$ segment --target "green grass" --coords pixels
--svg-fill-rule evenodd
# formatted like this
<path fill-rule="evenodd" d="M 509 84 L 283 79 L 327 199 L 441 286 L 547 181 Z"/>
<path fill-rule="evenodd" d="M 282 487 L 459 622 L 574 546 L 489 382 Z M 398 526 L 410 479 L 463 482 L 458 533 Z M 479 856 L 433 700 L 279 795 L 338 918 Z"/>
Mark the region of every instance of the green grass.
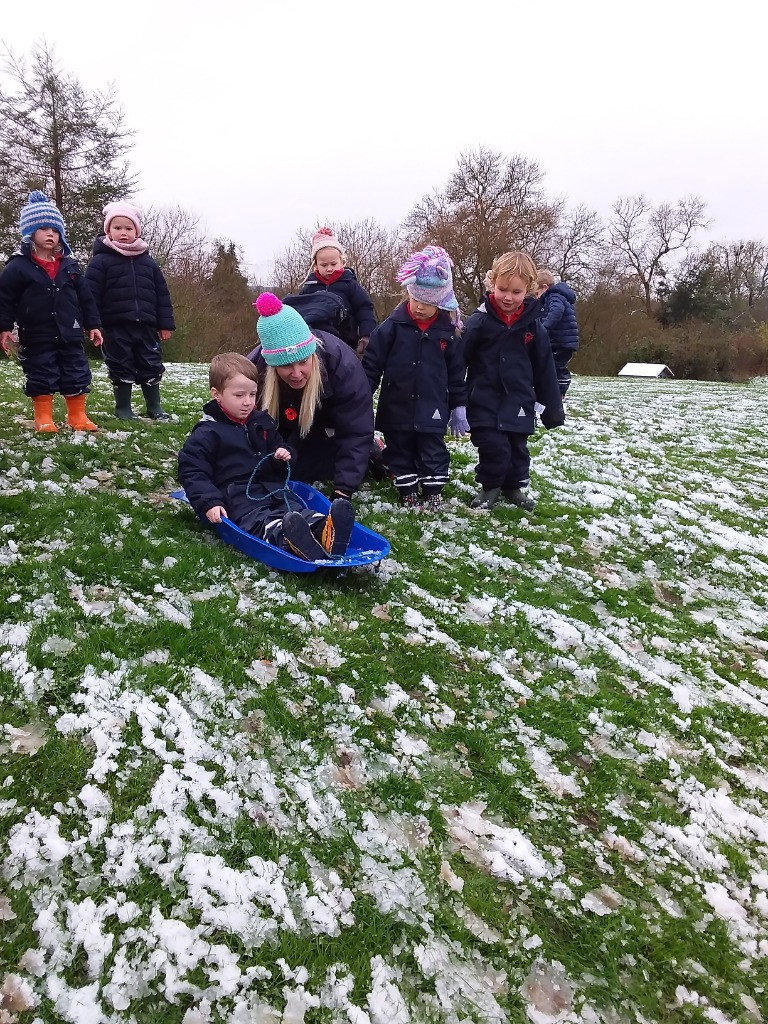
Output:
<path fill-rule="evenodd" d="M 488 515 L 469 512 L 475 457 L 470 443 L 451 440 L 453 478 L 437 516 L 402 511 L 388 482 L 366 485 L 356 497 L 359 517 L 391 540 L 392 553 L 382 566 L 337 574 L 280 575 L 224 546 L 168 494 L 174 488 L 175 456 L 205 397 L 205 367 L 171 366 L 162 389 L 171 424 L 117 422 L 101 367 L 88 405 L 102 429 L 94 436 L 32 434 L 16 366 L 2 362 L 0 388 L 6 414 L 0 425 L 0 696 L 3 708 L 0 883 L 0 966 L 32 985 L 40 1024 L 82 1019 L 72 1000 L 91 985 L 105 1021 L 280 1020 L 290 990 L 309 992 L 306 1024 L 353 1021 L 392 1024 L 399 998 L 413 1021 L 520 1022 L 528 1019 L 523 984 L 533 964 L 561 964 L 573 989 L 573 1014 L 591 1006 L 592 1020 L 751 1021 L 750 1005 L 767 1006 L 765 961 L 768 792 L 768 489 L 764 475 L 766 386 L 577 379 L 568 398 L 568 427 L 533 439 L 535 514 L 501 506 Z M 13 752 L 9 745 L 29 722 L 45 723 L 45 742 L 35 753 Z M 589 908 L 606 885 L 619 896 L 603 915 Z M 114 938 L 95 974 L 88 964 L 103 935 Z M 30 970 L 29 949 L 43 956 L 42 974 Z"/>

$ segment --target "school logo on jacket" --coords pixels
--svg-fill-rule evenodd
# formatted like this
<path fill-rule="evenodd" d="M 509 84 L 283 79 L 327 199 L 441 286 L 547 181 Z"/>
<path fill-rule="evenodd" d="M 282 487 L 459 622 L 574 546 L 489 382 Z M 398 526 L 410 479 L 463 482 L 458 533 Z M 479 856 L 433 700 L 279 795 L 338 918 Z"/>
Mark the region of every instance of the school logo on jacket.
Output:
<path fill-rule="evenodd" d="M 447 344 L 448 344 L 446 340 L 442 340 L 441 339 L 440 344 L 441 351 L 445 352 L 447 348 Z"/>
<path fill-rule="evenodd" d="M 528 345 L 534 338 L 534 334 L 529 331 L 524 334 L 524 344 Z"/>

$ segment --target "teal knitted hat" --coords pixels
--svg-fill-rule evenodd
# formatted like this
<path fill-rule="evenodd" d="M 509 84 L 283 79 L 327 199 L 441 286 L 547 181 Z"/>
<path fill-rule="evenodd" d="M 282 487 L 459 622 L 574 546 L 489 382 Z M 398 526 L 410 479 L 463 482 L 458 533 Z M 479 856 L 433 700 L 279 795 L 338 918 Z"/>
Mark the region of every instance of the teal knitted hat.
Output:
<path fill-rule="evenodd" d="M 284 305 L 279 298 L 272 293 L 264 292 L 253 304 L 259 314 L 257 328 L 264 360 L 270 366 L 287 365 L 302 361 L 312 355 L 316 348 L 316 340 L 311 330 L 299 313 L 290 306 Z"/>

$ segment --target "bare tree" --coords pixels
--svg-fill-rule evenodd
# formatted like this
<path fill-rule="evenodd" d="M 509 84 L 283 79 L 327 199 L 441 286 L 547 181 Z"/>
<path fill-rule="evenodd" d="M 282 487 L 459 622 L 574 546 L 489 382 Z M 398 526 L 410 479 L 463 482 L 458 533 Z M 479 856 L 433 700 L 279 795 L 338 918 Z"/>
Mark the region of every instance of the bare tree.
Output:
<path fill-rule="evenodd" d="M 462 308 L 471 308 L 482 293 L 484 277 L 496 256 L 506 251 L 520 249 L 528 252 L 535 261 L 545 259 L 551 253 L 563 203 L 546 200 L 542 184 L 543 173 L 536 162 L 518 155 L 506 158 L 499 152 L 482 147 L 476 150 L 461 154 L 456 167 L 444 188 L 424 197 L 411 211 L 404 224 L 405 239 L 413 249 L 431 243 L 443 246 L 454 260 L 454 282 Z"/>
<path fill-rule="evenodd" d="M 562 280 L 586 287 L 595 285 L 604 262 L 605 252 L 605 239 L 603 225 L 597 212 L 581 205 L 564 214 L 553 238 L 553 254 L 549 261 L 553 270 Z"/>
<path fill-rule="evenodd" d="M 696 195 L 682 199 L 674 205 L 666 203 L 653 207 L 644 195 L 619 198 L 613 206 L 613 214 L 608 227 L 609 241 L 620 269 L 636 278 L 640 286 L 646 313 L 651 316 L 653 290 L 656 279 L 665 272 L 665 259 L 672 252 L 686 250 L 692 236 L 697 229 L 706 226 L 704 215 L 706 203 Z"/>
<path fill-rule="evenodd" d="M 199 216 L 178 204 L 170 206 L 160 206 L 150 205 L 144 212 L 142 233 L 152 255 L 167 274 L 174 275 L 187 268 L 190 258 L 198 260 L 202 264 L 209 255 L 210 242 L 202 231 Z"/>
<path fill-rule="evenodd" d="M 731 305 L 735 310 L 741 302 L 745 302 L 747 309 L 752 309 L 768 290 L 768 245 L 759 240 L 740 240 L 730 243 L 719 243 L 711 247 L 710 251 L 713 262 L 726 279 Z"/>

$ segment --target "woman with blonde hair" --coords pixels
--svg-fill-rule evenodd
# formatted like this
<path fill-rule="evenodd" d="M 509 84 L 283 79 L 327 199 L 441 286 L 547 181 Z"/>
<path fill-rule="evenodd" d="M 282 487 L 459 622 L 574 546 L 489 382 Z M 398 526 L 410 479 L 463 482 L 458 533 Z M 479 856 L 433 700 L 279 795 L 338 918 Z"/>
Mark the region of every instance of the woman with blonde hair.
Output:
<path fill-rule="evenodd" d="M 257 326 L 260 344 L 248 355 L 259 372 L 259 404 L 276 422 L 285 441 L 297 450 L 297 459 L 291 466 L 293 478 L 307 482 L 329 479 L 333 481 L 333 497 L 349 498 L 361 484 L 366 472 L 373 443 L 373 409 L 370 388 L 355 352 L 337 337 L 322 331 L 312 331 L 298 312 L 267 291 L 253 303 L 259 315 Z"/>

